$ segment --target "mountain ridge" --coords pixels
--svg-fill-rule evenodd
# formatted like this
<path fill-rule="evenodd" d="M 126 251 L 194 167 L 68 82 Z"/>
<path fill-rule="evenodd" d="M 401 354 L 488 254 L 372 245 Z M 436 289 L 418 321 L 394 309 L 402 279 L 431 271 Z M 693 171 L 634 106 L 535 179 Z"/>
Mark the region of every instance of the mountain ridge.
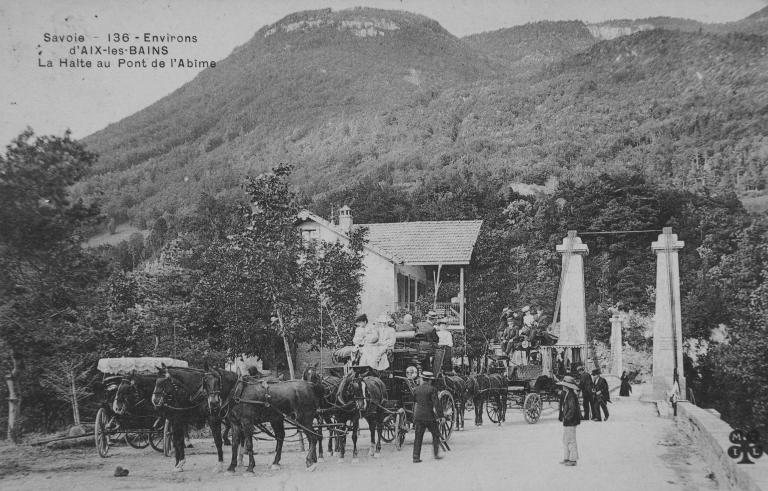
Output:
<path fill-rule="evenodd" d="M 766 36 L 655 29 L 603 41 L 592 40 L 584 22 L 536 23 L 500 34 L 517 36 L 516 52 L 497 57 L 489 47 L 478 47 L 489 37 L 456 38 L 437 23 L 420 15 L 362 9 L 334 12 L 325 10 L 295 13 L 263 28 L 221 62 L 154 104 L 84 139 L 87 146 L 102 156 L 92 178 L 76 187 L 76 195 L 101 202 L 108 215 L 142 225 L 165 213 L 183 213 L 197 193 L 238 195 L 241 176 L 266 171 L 278 162 L 296 163 L 295 182 L 308 196 L 324 194 L 357 179 L 385 180 L 410 186 L 428 177 L 475 171 L 491 172 L 526 182 L 542 184 L 551 176 L 588 178 L 596 173 L 631 168 L 649 175 L 666 175 L 677 184 L 693 183 L 749 189 L 766 185 L 762 150 L 768 147 L 760 117 L 765 110 Z"/>

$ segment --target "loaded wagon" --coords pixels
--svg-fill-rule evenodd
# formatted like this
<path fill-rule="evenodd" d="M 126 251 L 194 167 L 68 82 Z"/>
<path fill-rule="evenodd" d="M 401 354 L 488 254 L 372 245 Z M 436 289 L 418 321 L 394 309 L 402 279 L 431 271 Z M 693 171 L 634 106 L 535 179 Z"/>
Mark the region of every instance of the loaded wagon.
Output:
<path fill-rule="evenodd" d="M 503 352 L 500 345 L 490 345 L 490 353 L 486 355 L 488 364 L 488 372 L 501 374 L 505 376 L 506 382 L 506 388 L 498 389 L 506 391 L 503 397 L 487 397 L 486 412 L 490 420 L 495 423 L 503 421 L 507 409 L 521 409 L 525 420 L 530 424 L 535 424 L 540 419 L 544 404 L 551 404 L 559 402 L 559 390 L 556 384 L 558 380 L 552 368 L 552 363 L 555 346 L 538 345 L 534 348 L 525 343 L 513 349 L 513 356 L 509 356 Z M 521 351 L 515 356 L 514 351 Z"/>

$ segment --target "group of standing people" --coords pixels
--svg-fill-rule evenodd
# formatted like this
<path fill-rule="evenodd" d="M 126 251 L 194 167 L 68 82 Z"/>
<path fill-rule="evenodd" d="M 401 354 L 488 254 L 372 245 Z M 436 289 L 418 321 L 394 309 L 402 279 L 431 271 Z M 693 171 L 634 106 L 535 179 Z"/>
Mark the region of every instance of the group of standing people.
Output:
<path fill-rule="evenodd" d="M 609 416 L 607 405 L 610 400 L 610 394 L 607 382 L 601 375 L 601 371 L 597 368 L 591 371 L 591 375 L 587 373 L 583 365 L 579 365 L 578 369 L 579 381 L 578 385 L 583 397 L 583 420 L 590 420 L 590 415 L 592 415 L 591 421 L 598 421 L 608 420 Z"/>

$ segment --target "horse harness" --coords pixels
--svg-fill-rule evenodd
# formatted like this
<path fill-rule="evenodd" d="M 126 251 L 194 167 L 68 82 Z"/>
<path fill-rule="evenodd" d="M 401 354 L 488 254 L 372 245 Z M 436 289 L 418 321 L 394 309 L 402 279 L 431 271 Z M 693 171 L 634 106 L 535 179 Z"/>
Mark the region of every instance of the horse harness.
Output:
<path fill-rule="evenodd" d="M 190 403 L 194 403 L 198 398 L 202 399 L 196 404 L 182 408 L 172 406 L 166 403 L 163 404 L 163 407 L 170 410 L 182 412 L 191 410 L 202 406 L 205 402 L 205 394 L 203 382 L 203 378 L 201 378 L 200 386 L 190 399 Z M 171 393 L 166 394 L 164 390 L 160 390 L 156 387 L 153 393 L 153 397 L 156 395 L 160 395 L 173 401 L 173 394 L 183 390 L 183 385 L 177 382 L 174 376 L 168 374 L 167 380 L 170 380 L 173 390 Z"/>

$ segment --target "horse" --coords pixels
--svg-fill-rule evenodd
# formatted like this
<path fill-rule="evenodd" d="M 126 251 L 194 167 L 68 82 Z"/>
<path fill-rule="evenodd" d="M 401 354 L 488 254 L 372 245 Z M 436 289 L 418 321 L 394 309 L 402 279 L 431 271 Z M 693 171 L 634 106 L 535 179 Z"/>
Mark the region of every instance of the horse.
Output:
<path fill-rule="evenodd" d="M 167 367 L 163 364 L 155 383 L 155 387 L 152 396 L 152 402 L 155 407 L 163 412 L 171 427 L 175 457 L 174 471 L 181 472 L 186 462 L 185 458 L 184 431 L 187 424 L 196 422 L 205 419 L 211 430 L 217 450 L 218 460 L 215 472 L 219 471 L 223 464 L 223 455 L 221 429 L 222 418 L 216 413 L 211 412 L 206 401 L 206 395 L 203 389 L 203 379 L 205 372 L 201 369 L 173 367 Z"/>
<path fill-rule="evenodd" d="M 316 446 L 318 440 L 313 425 L 323 394 L 320 388 L 309 382 L 302 380 L 281 381 L 240 377 L 225 404 L 229 406 L 228 415 L 233 430 L 232 459 L 228 471 L 234 472 L 237 465 L 238 448 L 241 438 L 245 439 L 249 462 L 246 472 L 253 473 L 255 465 L 252 441 L 254 427 L 275 438 L 276 442 L 275 456 L 270 469 L 276 470 L 280 468 L 280 462 L 285 433 L 284 421 L 286 417 L 293 417 L 308 438 L 309 449 L 306 459 L 307 471 L 315 470 L 317 461 Z M 268 422 L 274 432 L 269 432 L 263 425 Z"/>
<path fill-rule="evenodd" d="M 156 376 L 150 375 L 141 375 L 134 372 L 122 378 L 120 384 L 118 385 L 112 405 L 113 412 L 119 415 L 124 415 L 128 414 L 136 416 L 144 416 L 157 414 L 151 402 L 152 394 L 155 384 Z"/>
<path fill-rule="evenodd" d="M 368 456 L 375 457 L 381 452 L 381 440 L 383 428 L 383 422 L 387 414 L 386 410 L 383 405 L 387 398 L 387 390 L 385 384 L 380 378 L 373 376 L 359 377 L 351 371 L 342 381 L 337 392 L 339 402 L 345 407 L 349 401 L 354 401 L 358 419 L 362 417 L 366 419 L 370 430 L 371 445 Z M 357 449 L 356 442 L 359 423 L 353 423 L 352 437 L 353 441 L 353 459 L 357 459 Z"/>
<path fill-rule="evenodd" d="M 475 425 L 480 427 L 483 423 L 482 416 L 483 403 L 487 400 L 492 397 L 500 410 L 499 420 L 498 424 L 501 425 L 505 420 L 507 393 L 507 387 L 506 378 L 500 374 L 476 374 L 467 377 L 466 381 L 465 400 L 472 399 L 475 410 Z"/>
<path fill-rule="evenodd" d="M 359 413 L 351 402 L 345 406 L 337 405 L 337 391 L 342 379 L 333 375 L 324 376 L 319 373 L 317 364 L 306 367 L 301 378 L 322 388 L 323 394 L 318 421 L 330 425 L 341 425 L 351 421 L 353 429 L 359 422 Z M 334 440 L 336 444 L 336 449 L 340 454 L 339 462 L 344 460 L 345 447 L 341 439 L 345 437 L 346 431 L 335 426 L 330 426 L 328 444 L 328 452 L 329 456 L 334 456 Z M 319 432 L 318 455 L 319 462 L 324 460 L 322 440 L 322 427 Z M 356 447 L 356 435 L 354 435 L 355 445 Z"/>
<path fill-rule="evenodd" d="M 226 436 L 231 428 L 231 423 L 228 417 L 229 405 L 232 402 L 230 396 L 240 377 L 237 373 L 227 370 L 210 368 L 206 362 L 204 368 L 205 372 L 203 376 L 203 391 L 207 397 L 208 409 L 210 414 L 217 415 L 222 418 L 222 422 L 225 428 L 222 438 L 224 445 L 233 445 Z M 242 464 L 242 455 L 244 454 L 245 442 L 244 436 L 241 432 L 240 439 L 241 448 L 240 459 L 240 464 Z"/>
<path fill-rule="evenodd" d="M 441 380 L 446 389 L 453 395 L 455 402 L 457 411 L 456 420 L 456 430 L 463 430 L 464 426 L 464 414 L 466 406 L 466 382 L 463 377 L 456 375 L 451 375 L 441 374 Z"/>

